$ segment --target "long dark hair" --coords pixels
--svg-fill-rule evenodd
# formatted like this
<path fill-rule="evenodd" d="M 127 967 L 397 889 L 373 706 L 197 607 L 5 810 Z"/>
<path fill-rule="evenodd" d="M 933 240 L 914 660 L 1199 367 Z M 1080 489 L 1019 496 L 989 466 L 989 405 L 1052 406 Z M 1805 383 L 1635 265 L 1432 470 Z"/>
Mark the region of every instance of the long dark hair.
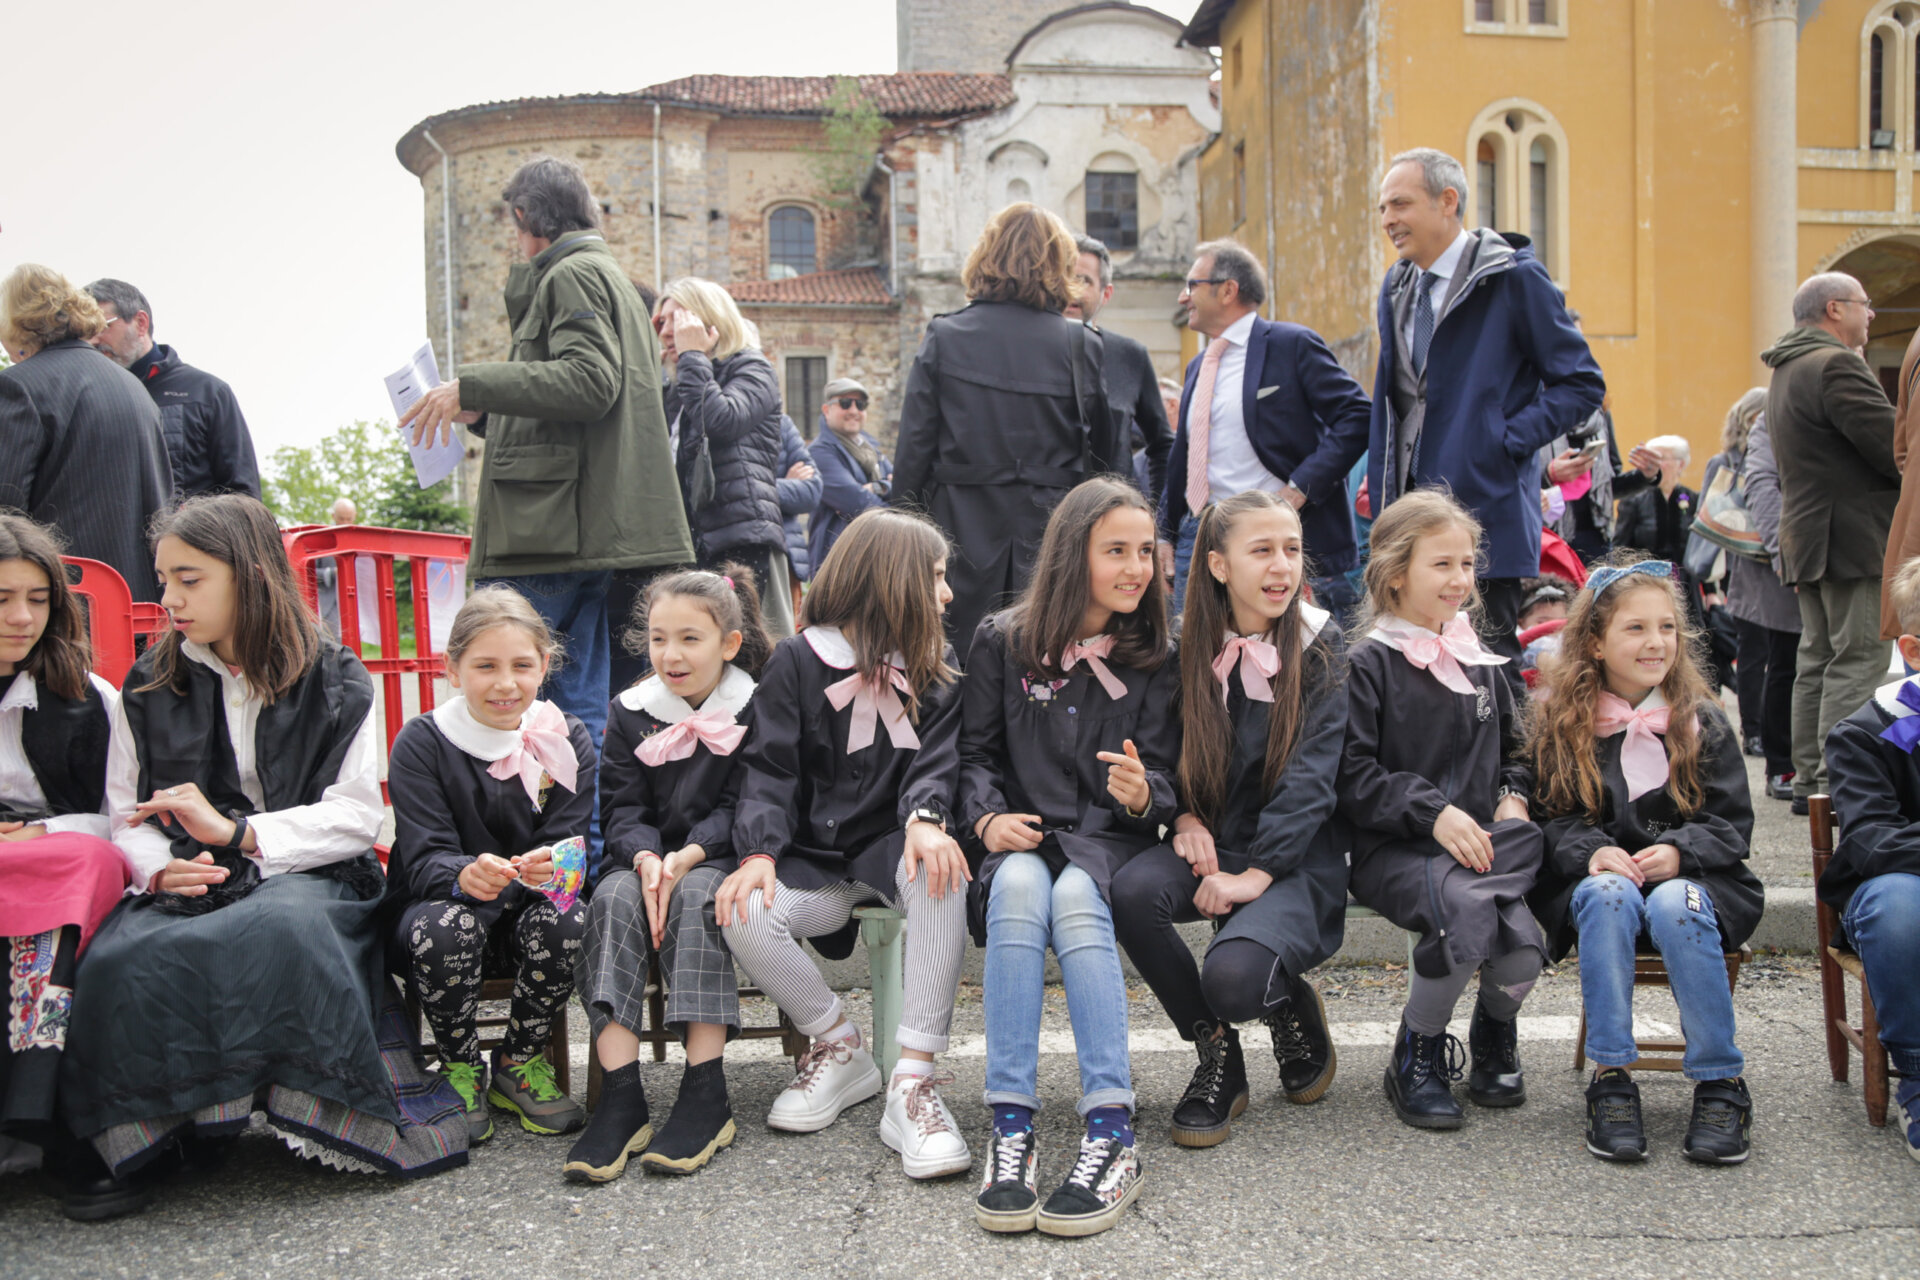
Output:
<path fill-rule="evenodd" d="M 321 652 L 322 636 L 317 617 L 298 590 L 278 529 L 268 509 L 254 498 L 239 493 L 194 498 L 156 517 L 149 532 L 152 545 L 171 536 L 231 567 L 234 575 L 233 650 L 251 690 L 269 705 L 282 696 L 310 670 Z M 182 635 L 170 629 L 155 645 L 154 678 L 140 692 L 166 687 L 181 695 L 187 691 L 186 669 L 181 657 Z"/>
<path fill-rule="evenodd" d="M 1180 646 L 1182 750 L 1177 776 L 1186 807 L 1211 828 L 1223 810 L 1234 745 L 1233 729 L 1213 663 L 1235 629 L 1232 603 L 1226 584 L 1215 578 L 1208 564 L 1209 552 L 1222 552 L 1236 522 L 1249 513 L 1266 510 L 1284 512 L 1298 528 L 1299 516 L 1288 503 L 1265 491 L 1249 491 L 1210 505 L 1201 512 L 1190 564 Z M 1320 689 L 1333 676 L 1329 643 L 1321 637 L 1307 644 L 1301 606 L 1306 569 L 1305 560 L 1293 599 L 1265 637 L 1280 653 L 1280 669 L 1273 683 L 1274 699 L 1270 706 L 1263 785 L 1270 795 L 1297 745 L 1307 691 Z"/>
<path fill-rule="evenodd" d="M 92 659 L 88 628 L 67 577 L 55 531 L 14 510 L 0 508 L 0 561 L 21 560 L 33 564 L 46 576 L 49 587 L 49 616 L 44 632 L 19 668 L 59 697 L 75 702 L 85 696 Z"/>
<path fill-rule="evenodd" d="M 890 654 L 901 652 L 912 691 L 908 696 L 909 713 L 917 719 L 919 695 L 936 684 L 951 683 L 959 674 L 945 661 L 945 634 L 934 581 L 934 568 L 950 551 L 945 534 L 926 517 L 900 510 L 876 507 L 860 514 L 846 528 L 814 575 L 802 608 L 801 625 L 839 626 L 854 651 L 856 672 L 869 681 L 879 678 Z"/>
<path fill-rule="evenodd" d="M 758 591 L 752 570 L 736 562 L 726 562 L 717 571 L 691 570 L 656 579 L 635 602 L 631 626 L 623 640 L 626 648 L 637 657 L 648 654 L 649 616 L 654 605 L 668 597 L 681 597 L 699 602 L 723 634 L 739 630 L 743 642 L 731 663 L 757 679 L 772 649 L 772 640 L 763 622 Z"/>
<path fill-rule="evenodd" d="M 1104 475 L 1082 482 L 1064 497 L 1050 516 L 1029 584 L 1005 616 L 1014 658 L 1029 670 L 1051 679 L 1065 678 L 1059 662 L 1068 645 L 1087 637 L 1080 634 L 1086 610 L 1091 600 L 1090 543 L 1096 524 L 1113 510 L 1140 510 L 1153 523 L 1153 510 L 1135 485 Z M 1114 612 L 1104 630 L 1116 638 L 1110 661 L 1140 670 L 1156 670 L 1167 658 L 1169 650 L 1166 592 L 1157 568 L 1152 573 L 1133 613 Z"/>

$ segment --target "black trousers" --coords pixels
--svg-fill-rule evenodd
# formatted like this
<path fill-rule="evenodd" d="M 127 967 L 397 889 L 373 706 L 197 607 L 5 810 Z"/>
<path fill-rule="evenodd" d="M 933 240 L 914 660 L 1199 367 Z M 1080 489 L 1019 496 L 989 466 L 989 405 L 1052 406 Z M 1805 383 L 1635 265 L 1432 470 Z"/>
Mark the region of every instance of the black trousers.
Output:
<path fill-rule="evenodd" d="M 1791 705 L 1799 637 L 1795 633 L 1776 630 L 1745 620 L 1736 620 L 1738 631 L 1736 678 L 1743 740 L 1757 735 L 1760 739 L 1769 777 L 1793 772 L 1791 745 Z"/>
<path fill-rule="evenodd" d="M 1476 583 L 1482 606 L 1477 628 L 1482 642 L 1491 652 L 1510 660 L 1498 669 L 1508 680 L 1516 697 L 1516 705 L 1525 705 L 1527 690 L 1520 670 L 1522 650 L 1518 637 L 1517 623 L 1523 593 L 1520 578 L 1480 578 Z"/>

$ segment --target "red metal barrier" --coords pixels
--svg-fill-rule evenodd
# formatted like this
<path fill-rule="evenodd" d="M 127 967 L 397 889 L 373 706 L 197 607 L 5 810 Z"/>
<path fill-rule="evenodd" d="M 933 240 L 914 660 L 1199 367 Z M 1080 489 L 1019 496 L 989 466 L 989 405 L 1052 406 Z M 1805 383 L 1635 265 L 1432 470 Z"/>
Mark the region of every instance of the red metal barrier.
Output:
<path fill-rule="evenodd" d="M 79 580 L 71 585 L 75 592 L 87 598 L 87 615 L 94 657 L 93 670 L 118 689 L 135 660 L 135 637 L 165 632 L 171 623 L 166 612 L 157 604 L 133 601 L 127 584 L 109 564 L 81 557 L 63 557 L 64 563 L 79 570 Z"/>

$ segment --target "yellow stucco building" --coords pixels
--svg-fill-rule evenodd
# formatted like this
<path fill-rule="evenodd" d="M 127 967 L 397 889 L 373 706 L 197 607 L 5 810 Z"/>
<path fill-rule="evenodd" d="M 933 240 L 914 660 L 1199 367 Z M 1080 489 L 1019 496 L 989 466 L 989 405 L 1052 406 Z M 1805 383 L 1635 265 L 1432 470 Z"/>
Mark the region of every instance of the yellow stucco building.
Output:
<path fill-rule="evenodd" d="M 1412 146 L 1436 146 L 1462 159 L 1470 178 L 1467 223 L 1526 233 L 1577 311 L 1606 375 L 1621 446 L 1669 432 L 1692 440 L 1695 476 L 1717 446 L 1727 408 L 1765 376 L 1756 354 L 1789 327 L 1791 291 L 1806 274 L 1834 268 L 1858 275 L 1879 310 L 1868 355 L 1890 390 L 1920 312 L 1920 217 L 1914 199 L 1915 146 L 1920 145 L 1920 4 L 1907 0 L 1204 0 L 1182 39 L 1219 50 L 1223 130 L 1202 156 L 1202 235 L 1235 237 L 1266 258 L 1275 281 L 1270 313 L 1315 327 L 1371 387 L 1376 295 L 1393 253 L 1375 217 L 1377 186 L 1388 158 Z"/>

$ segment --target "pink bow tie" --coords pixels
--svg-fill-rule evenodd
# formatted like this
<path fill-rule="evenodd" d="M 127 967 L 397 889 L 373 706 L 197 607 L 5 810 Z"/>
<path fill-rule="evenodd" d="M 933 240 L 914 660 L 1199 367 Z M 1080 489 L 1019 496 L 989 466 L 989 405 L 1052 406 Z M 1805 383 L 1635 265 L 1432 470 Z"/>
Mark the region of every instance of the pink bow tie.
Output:
<path fill-rule="evenodd" d="M 835 711 L 852 707 L 847 752 L 851 754 L 872 744 L 876 736 L 877 722 L 884 721 L 892 744 L 898 749 L 918 749 L 920 743 L 897 692 L 912 692 L 903 671 L 889 664 L 885 669 L 886 680 L 868 681 L 857 672 L 825 688 L 825 692 Z"/>
<path fill-rule="evenodd" d="M 745 726 L 735 723 L 732 718 L 717 710 L 694 714 L 647 737 L 635 748 L 635 755 L 645 765 L 656 767 L 666 762 L 690 758 L 698 745 L 704 744 L 713 755 L 730 756 L 739 746 L 747 731 Z"/>
<path fill-rule="evenodd" d="M 1126 685 L 1110 668 L 1104 660 L 1112 651 L 1115 637 L 1111 634 L 1103 634 L 1090 641 L 1074 643 L 1067 646 L 1062 656 L 1060 667 L 1061 671 L 1070 673 L 1077 662 L 1084 660 L 1109 697 L 1118 702 L 1125 698 Z"/>
<path fill-rule="evenodd" d="M 1281 663 L 1277 648 L 1271 643 L 1257 638 L 1236 636 L 1228 639 L 1211 667 L 1222 688 L 1223 702 L 1227 697 L 1230 679 L 1237 663 L 1245 696 L 1255 701 L 1271 703 L 1274 699 L 1270 681 L 1279 673 Z"/>
<path fill-rule="evenodd" d="M 1665 705 L 1645 710 L 1635 709 L 1618 696 L 1602 689 L 1599 696 L 1595 727 L 1597 737 L 1610 737 L 1625 731 L 1626 737 L 1621 748 L 1621 766 L 1630 801 L 1665 787 L 1670 777 L 1669 758 L 1660 737 L 1669 730 L 1670 708 Z"/>
<path fill-rule="evenodd" d="M 1417 668 L 1427 670 L 1448 689 L 1459 694 L 1473 695 L 1476 691 L 1463 668 L 1470 665 L 1502 665 L 1508 660 L 1485 650 L 1473 628 L 1464 615 L 1457 615 L 1437 634 L 1397 618 L 1389 618 L 1378 625 L 1378 630 L 1392 639 L 1409 662 Z"/>
<path fill-rule="evenodd" d="M 543 772 L 569 791 L 576 790 L 578 764 L 564 714 L 551 702 L 537 702 L 524 720 L 517 745 L 505 756 L 489 765 L 488 773 L 495 778 L 505 780 L 518 775 L 530 799 L 538 810 L 540 803 L 540 780 Z"/>

